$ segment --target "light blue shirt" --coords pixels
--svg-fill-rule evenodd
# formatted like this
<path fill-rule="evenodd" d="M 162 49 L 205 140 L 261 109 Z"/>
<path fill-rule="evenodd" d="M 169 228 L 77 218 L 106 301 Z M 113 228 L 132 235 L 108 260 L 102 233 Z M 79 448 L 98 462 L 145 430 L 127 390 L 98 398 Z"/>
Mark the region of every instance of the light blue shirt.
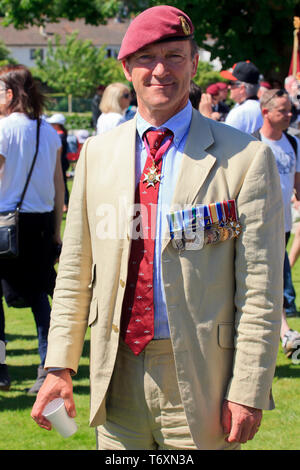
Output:
<path fill-rule="evenodd" d="M 162 242 L 167 226 L 167 214 L 170 208 L 182 160 L 182 156 L 190 126 L 192 114 L 192 106 L 189 101 L 185 108 L 162 125 L 160 128 L 166 127 L 172 131 L 174 135 L 173 141 L 166 153 L 163 156 L 161 174 L 161 180 L 159 190 L 157 211 L 155 248 L 153 268 L 154 306 L 154 338 L 157 339 L 169 338 L 170 336 L 165 295 L 162 275 L 161 256 Z M 137 111 L 136 163 L 136 185 L 138 184 L 146 162 L 147 156 L 147 152 L 142 139 L 144 132 L 150 128 L 157 129 L 142 118 Z"/>

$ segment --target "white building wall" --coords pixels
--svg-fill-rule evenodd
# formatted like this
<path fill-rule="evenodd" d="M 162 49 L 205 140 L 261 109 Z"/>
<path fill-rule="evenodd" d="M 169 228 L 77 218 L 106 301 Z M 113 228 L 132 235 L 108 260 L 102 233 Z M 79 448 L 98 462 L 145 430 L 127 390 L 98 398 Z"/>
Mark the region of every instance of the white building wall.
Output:
<path fill-rule="evenodd" d="M 40 47 L 29 46 L 12 46 L 7 48 L 11 51 L 11 56 L 20 64 L 22 64 L 28 67 L 33 67 L 35 66 L 35 62 L 33 58 L 33 51 L 39 49 L 43 50 L 42 54 L 46 54 L 47 47 Z"/>
<path fill-rule="evenodd" d="M 46 57 L 47 51 L 47 46 L 43 47 L 31 46 L 11 46 L 7 48 L 11 51 L 11 56 L 20 64 L 22 64 L 28 67 L 33 67 L 36 65 L 33 56 L 33 51 L 40 49 L 42 51 L 43 57 Z M 117 58 L 120 47 L 114 45 L 110 45 L 105 48 L 108 50 L 108 56 Z"/>

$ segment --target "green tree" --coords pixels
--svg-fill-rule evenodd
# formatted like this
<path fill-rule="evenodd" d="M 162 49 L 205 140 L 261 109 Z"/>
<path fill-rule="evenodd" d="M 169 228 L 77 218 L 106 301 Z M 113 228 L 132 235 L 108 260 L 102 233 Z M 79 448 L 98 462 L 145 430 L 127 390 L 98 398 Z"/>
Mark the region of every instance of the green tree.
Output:
<path fill-rule="evenodd" d="M 55 22 L 62 18 L 66 18 L 72 21 L 79 18 L 84 18 L 88 24 L 96 25 L 105 22 L 106 18 L 117 14 L 120 8 L 122 2 L 111 0 L 20 0 L 0 0 L 0 11 L 3 17 L 3 24 L 6 25 L 12 24 L 15 28 L 23 28 L 29 25 L 43 25 L 50 22 Z"/>
<path fill-rule="evenodd" d="M 16 64 L 17 62 L 10 56 L 10 52 L 8 48 L 7 48 L 2 40 L 0 40 L 0 66 L 2 66 L 10 64 Z"/>
<path fill-rule="evenodd" d="M 195 36 L 199 46 L 211 51 L 212 59 L 219 57 L 224 68 L 230 67 L 236 62 L 242 60 L 252 60 L 259 68 L 266 78 L 276 77 L 281 78 L 287 75 L 292 54 L 293 40 L 293 16 L 300 16 L 300 0 L 172 0 L 172 5 L 186 11 L 191 17 L 195 26 Z M 4 17 L 4 25 L 13 24 L 17 29 L 34 24 L 38 25 L 56 21 L 60 18 L 67 18 L 71 20 L 78 18 L 84 18 L 87 23 L 96 25 L 105 22 L 106 18 L 113 16 L 124 17 L 142 11 L 149 6 L 166 3 L 165 0 L 88 0 L 18 0 L 0 0 L 0 10 Z M 209 46 L 206 42 L 208 34 L 215 39 L 214 44 Z"/>
<path fill-rule="evenodd" d="M 106 85 L 113 81 L 124 81 L 124 76 L 121 65 L 117 60 L 110 58 L 106 58 L 106 54 L 105 47 L 100 48 L 96 48 L 90 40 L 81 40 L 77 38 L 78 33 L 76 32 L 70 35 L 66 35 L 65 44 L 62 44 L 60 36 L 55 36 L 54 41 L 49 40 L 47 53 L 45 59 L 42 60 L 38 50 L 36 54 L 36 67 L 33 71 L 34 76 L 39 79 L 53 89 L 66 94 L 81 97 L 90 96 L 94 91 L 96 86 L 100 83 Z"/>
<path fill-rule="evenodd" d="M 204 92 L 209 85 L 216 82 L 223 81 L 223 79 L 220 74 L 219 72 L 215 71 L 210 63 L 199 61 L 199 62 L 196 75 L 193 80 L 196 84 L 200 86 L 203 92 Z"/>
<path fill-rule="evenodd" d="M 174 0 L 171 4 L 187 12 L 195 25 L 195 34 L 198 44 L 211 52 L 211 59 L 219 58 L 224 68 L 229 68 L 235 63 L 242 60 L 250 60 L 255 63 L 267 79 L 277 77 L 283 79 L 288 73 L 292 53 L 293 41 L 293 16 L 300 16 L 300 0 Z M 207 35 L 215 39 L 213 46 L 206 43 Z M 150 0 L 149 5 L 163 4 L 164 1 Z"/>

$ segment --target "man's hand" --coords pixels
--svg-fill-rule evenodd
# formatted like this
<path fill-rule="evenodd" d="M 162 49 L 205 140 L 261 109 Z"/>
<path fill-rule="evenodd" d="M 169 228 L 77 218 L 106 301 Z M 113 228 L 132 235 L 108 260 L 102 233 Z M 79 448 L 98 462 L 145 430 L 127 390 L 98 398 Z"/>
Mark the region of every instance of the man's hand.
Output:
<path fill-rule="evenodd" d="M 68 415 L 74 418 L 76 415 L 75 404 L 73 398 L 73 390 L 72 381 L 69 369 L 63 369 L 58 371 L 49 372 L 37 396 L 36 400 L 32 409 L 31 416 L 39 426 L 47 430 L 51 430 L 51 423 L 41 414 L 48 403 L 56 398 L 63 398 Z"/>
<path fill-rule="evenodd" d="M 226 441 L 230 443 L 233 442 L 245 443 L 253 438 L 258 430 L 262 419 L 262 410 L 260 409 L 250 407 L 226 400 L 224 400 L 222 411 L 222 425 L 225 434 L 228 434 Z"/>
<path fill-rule="evenodd" d="M 201 98 L 199 105 L 199 110 L 202 115 L 206 117 L 211 118 L 212 116 L 212 98 L 210 94 L 206 93 L 202 93 Z"/>

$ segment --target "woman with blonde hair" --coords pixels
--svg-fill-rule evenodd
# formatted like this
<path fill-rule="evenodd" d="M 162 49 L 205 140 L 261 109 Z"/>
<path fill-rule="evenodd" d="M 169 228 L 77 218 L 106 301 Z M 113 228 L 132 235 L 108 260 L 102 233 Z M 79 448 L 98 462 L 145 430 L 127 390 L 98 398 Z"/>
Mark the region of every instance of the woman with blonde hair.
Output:
<path fill-rule="evenodd" d="M 97 134 L 101 134 L 119 125 L 125 121 L 124 112 L 128 107 L 130 103 L 130 91 L 129 87 L 122 83 L 117 82 L 111 84 L 107 86 L 103 94 L 99 107 L 102 113 L 99 117 L 97 123 Z"/>

